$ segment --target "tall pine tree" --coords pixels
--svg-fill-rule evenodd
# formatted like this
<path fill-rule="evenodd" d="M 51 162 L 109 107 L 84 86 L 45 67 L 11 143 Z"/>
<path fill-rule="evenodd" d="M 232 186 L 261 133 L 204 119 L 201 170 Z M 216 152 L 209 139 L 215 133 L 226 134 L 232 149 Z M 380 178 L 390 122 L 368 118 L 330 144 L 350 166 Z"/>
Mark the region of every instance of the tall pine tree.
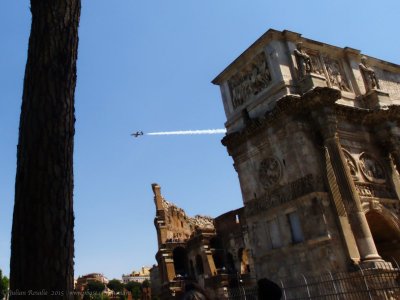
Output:
<path fill-rule="evenodd" d="M 74 225 L 73 202 L 73 176 L 74 98 L 76 82 L 76 66 L 78 42 L 78 27 L 80 16 L 80 0 L 31 0 L 32 23 L 24 82 L 18 144 L 15 198 L 12 233 L 10 277 L 10 290 L 16 294 L 17 289 L 20 293 L 45 290 L 49 296 L 60 294 L 65 299 L 72 299 L 68 292 L 73 290 Z M 11 295 L 12 300 L 20 297 L 17 295 Z"/>

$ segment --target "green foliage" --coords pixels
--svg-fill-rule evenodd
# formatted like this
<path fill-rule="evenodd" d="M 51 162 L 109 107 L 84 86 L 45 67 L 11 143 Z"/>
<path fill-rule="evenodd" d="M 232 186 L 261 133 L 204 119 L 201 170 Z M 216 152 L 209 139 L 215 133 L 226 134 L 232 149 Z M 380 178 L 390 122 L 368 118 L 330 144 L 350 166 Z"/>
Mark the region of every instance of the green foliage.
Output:
<path fill-rule="evenodd" d="M 88 294 L 84 294 L 83 299 L 84 300 L 91 300 L 91 298 Z"/>
<path fill-rule="evenodd" d="M 131 281 L 126 284 L 125 285 L 125 289 L 132 293 L 131 294 L 133 299 L 139 299 L 141 296 L 141 284 L 137 282 Z"/>
<path fill-rule="evenodd" d="M 2 270 L 0 270 L 0 299 L 4 299 L 8 291 L 9 281 L 7 277 L 2 275 Z"/>
<path fill-rule="evenodd" d="M 145 279 L 142 283 L 142 288 L 146 288 L 150 287 L 150 281 L 146 279 L 146 281 Z"/>
<path fill-rule="evenodd" d="M 86 286 L 85 291 L 92 293 L 96 293 L 100 294 L 105 290 L 105 286 L 102 282 L 96 281 L 89 281 Z"/>
<path fill-rule="evenodd" d="M 111 279 L 107 285 L 107 287 L 113 291 L 113 292 L 118 293 L 123 291 L 124 287 L 123 283 L 116 279 Z"/>

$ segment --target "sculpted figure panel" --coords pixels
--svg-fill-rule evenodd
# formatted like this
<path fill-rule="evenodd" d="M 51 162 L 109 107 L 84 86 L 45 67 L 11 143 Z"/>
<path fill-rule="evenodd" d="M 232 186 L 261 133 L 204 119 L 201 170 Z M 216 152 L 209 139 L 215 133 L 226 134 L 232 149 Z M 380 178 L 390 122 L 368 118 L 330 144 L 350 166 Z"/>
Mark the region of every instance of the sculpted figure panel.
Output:
<path fill-rule="evenodd" d="M 318 52 L 311 53 L 310 51 L 309 55 L 311 60 L 312 69 L 312 73 L 319 74 L 317 75 L 325 76 L 323 65 L 321 62 L 320 56 Z"/>
<path fill-rule="evenodd" d="M 328 78 L 327 78 L 332 86 L 338 87 L 341 90 L 346 91 L 350 91 L 350 89 L 346 78 L 343 70 L 338 60 L 330 58 L 331 57 L 325 56 L 324 59 L 326 69 Z"/>
<path fill-rule="evenodd" d="M 268 87 L 271 81 L 271 77 L 267 62 L 264 53 L 261 53 L 255 57 L 254 60 L 241 71 L 229 80 L 229 85 L 231 92 L 232 102 L 234 109 L 246 102 L 250 97 L 258 94 Z"/>

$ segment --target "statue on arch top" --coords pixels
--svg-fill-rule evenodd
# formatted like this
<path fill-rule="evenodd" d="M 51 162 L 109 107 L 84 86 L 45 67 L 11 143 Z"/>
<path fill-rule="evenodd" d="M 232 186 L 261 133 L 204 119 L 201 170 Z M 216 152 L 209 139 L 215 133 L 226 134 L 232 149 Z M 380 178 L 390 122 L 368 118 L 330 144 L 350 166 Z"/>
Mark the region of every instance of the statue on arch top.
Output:
<path fill-rule="evenodd" d="M 300 79 L 304 78 L 306 75 L 311 73 L 312 71 L 311 57 L 305 52 L 302 46 L 302 42 L 298 42 L 296 45 L 296 49 L 294 51 L 294 56 L 295 54 L 298 70 L 298 74 Z"/>
<path fill-rule="evenodd" d="M 364 55 L 361 59 L 361 64 L 360 62 L 359 67 L 364 83 L 367 92 L 371 91 L 373 89 L 380 89 L 379 83 L 374 70 L 370 67 L 369 67 L 367 63 L 367 59 Z"/>

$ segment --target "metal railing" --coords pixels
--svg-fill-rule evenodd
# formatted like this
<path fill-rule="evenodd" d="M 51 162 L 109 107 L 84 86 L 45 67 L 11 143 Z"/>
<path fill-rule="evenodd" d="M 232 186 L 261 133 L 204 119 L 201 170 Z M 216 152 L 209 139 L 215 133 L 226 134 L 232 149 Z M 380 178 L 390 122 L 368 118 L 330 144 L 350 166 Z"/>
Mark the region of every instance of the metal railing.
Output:
<path fill-rule="evenodd" d="M 382 265 L 378 268 L 368 269 L 363 269 L 359 268 L 357 271 L 351 272 L 332 273 L 328 271 L 318 276 L 311 276 L 301 275 L 297 278 L 283 279 L 276 282 L 281 288 L 282 292 L 282 299 L 287 300 L 309 300 L 313 299 L 324 300 L 375 300 L 379 299 L 390 300 L 400 299 L 400 272 L 399 268 L 394 268 L 390 264 L 386 265 Z M 258 299 L 257 287 L 250 288 L 240 287 L 228 288 L 228 299 L 237 299 L 254 300 Z"/>

